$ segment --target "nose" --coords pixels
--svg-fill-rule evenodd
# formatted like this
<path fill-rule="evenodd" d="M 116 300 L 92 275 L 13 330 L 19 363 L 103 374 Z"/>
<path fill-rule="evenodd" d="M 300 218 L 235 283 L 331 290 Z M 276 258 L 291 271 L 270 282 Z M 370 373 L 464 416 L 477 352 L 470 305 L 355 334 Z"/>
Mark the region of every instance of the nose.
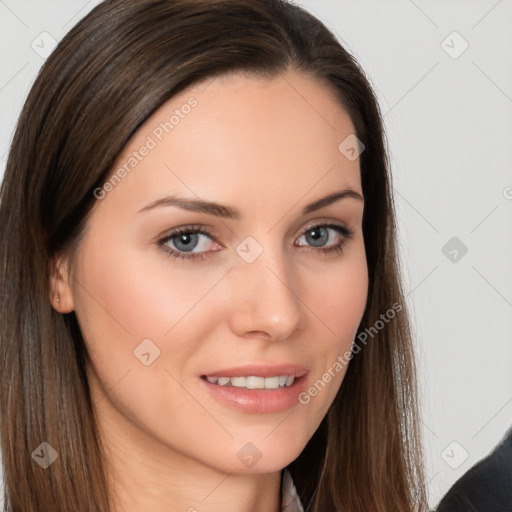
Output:
<path fill-rule="evenodd" d="M 253 336 L 270 338 L 274 340 L 286 339 L 297 329 L 302 329 L 305 320 L 302 299 L 299 295 L 299 281 L 292 266 L 286 260 L 283 254 L 276 251 L 271 254 L 269 250 L 264 250 L 262 254 L 250 264 L 240 259 L 231 273 L 231 289 L 229 294 L 232 299 L 230 321 L 233 332 L 242 337 Z"/>

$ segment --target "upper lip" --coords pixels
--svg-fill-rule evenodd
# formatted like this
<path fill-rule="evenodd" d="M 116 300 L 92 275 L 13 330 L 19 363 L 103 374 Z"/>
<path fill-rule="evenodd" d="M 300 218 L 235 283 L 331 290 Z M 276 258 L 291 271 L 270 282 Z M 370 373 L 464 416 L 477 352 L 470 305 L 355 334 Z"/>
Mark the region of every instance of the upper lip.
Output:
<path fill-rule="evenodd" d="M 227 368 L 206 373 L 202 376 L 209 377 L 219 377 L 223 376 L 227 377 L 250 376 L 258 376 L 265 377 L 289 375 L 300 377 L 308 373 L 309 369 L 304 366 L 293 364 L 267 365 L 263 364 L 251 364 L 247 365 Z"/>

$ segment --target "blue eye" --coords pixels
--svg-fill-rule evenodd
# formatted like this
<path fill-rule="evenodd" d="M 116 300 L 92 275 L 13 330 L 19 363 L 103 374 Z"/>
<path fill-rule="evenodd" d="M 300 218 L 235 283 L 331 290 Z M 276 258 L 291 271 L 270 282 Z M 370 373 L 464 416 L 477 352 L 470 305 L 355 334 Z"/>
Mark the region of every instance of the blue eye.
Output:
<path fill-rule="evenodd" d="M 318 224 L 308 228 L 301 237 L 308 238 L 308 232 L 309 234 L 309 240 L 312 241 L 313 247 L 320 247 L 323 253 L 329 253 L 333 251 L 340 252 L 344 246 L 353 235 L 352 231 L 344 226 L 333 224 Z M 329 230 L 334 231 L 341 237 L 340 241 L 333 246 L 325 248 L 322 246 L 330 239 Z"/>
<path fill-rule="evenodd" d="M 175 230 L 169 235 L 158 241 L 158 246 L 161 246 L 169 255 L 179 259 L 186 259 L 205 258 L 209 251 L 194 253 L 190 252 L 196 248 L 199 237 L 202 235 L 212 238 L 209 232 L 200 226 L 185 226 Z M 170 248 L 167 244 L 171 241 L 176 249 Z"/>
<path fill-rule="evenodd" d="M 212 252 L 218 252 L 204 250 L 200 252 L 191 252 L 199 246 L 201 234 L 211 240 L 214 240 L 213 235 L 207 230 L 199 226 L 185 226 L 176 229 L 168 235 L 158 241 L 157 245 L 176 259 L 185 259 L 189 260 L 206 258 Z M 308 250 L 325 255 L 332 253 L 340 253 L 349 240 L 354 236 L 353 231 L 344 226 L 336 224 L 317 224 L 307 228 L 300 238 L 309 238 L 308 242 L 313 246 Z M 340 239 L 335 245 L 326 248 L 322 246 L 330 239 L 330 234 L 333 230 Z M 170 247 L 168 243 L 172 243 L 174 248 Z"/>

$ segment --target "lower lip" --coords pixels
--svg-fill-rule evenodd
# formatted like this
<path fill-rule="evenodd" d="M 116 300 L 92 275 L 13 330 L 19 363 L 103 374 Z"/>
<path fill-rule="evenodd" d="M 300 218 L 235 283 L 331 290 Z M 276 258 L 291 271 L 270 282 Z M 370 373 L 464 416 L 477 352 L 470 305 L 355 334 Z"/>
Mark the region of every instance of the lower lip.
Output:
<path fill-rule="evenodd" d="M 296 378 L 291 386 L 272 390 L 239 388 L 231 386 L 222 386 L 211 383 L 204 378 L 200 378 L 200 381 L 215 398 L 225 404 L 246 412 L 257 413 L 270 413 L 283 411 L 298 403 L 298 396 L 305 388 L 305 374 L 303 376 Z"/>

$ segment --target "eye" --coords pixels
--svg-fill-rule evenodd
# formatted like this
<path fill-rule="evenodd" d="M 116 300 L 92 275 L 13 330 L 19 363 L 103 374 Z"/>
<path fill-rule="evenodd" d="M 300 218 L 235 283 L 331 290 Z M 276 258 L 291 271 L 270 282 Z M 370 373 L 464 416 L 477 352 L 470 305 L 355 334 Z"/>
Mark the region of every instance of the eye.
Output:
<path fill-rule="evenodd" d="M 214 238 L 211 234 L 201 226 L 186 226 L 184 227 L 178 228 L 169 235 L 158 241 L 157 245 L 163 248 L 169 255 L 179 259 L 186 259 L 205 258 L 209 251 L 205 251 L 205 246 L 209 244 L 200 243 L 200 238 L 203 237 Z M 201 252 L 191 252 L 198 247 L 204 251 Z M 174 244 L 174 249 L 168 246 L 168 242 Z"/>
<path fill-rule="evenodd" d="M 176 229 L 166 236 L 158 241 L 157 245 L 176 259 L 192 260 L 197 259 L 203 259 L 209 256 L 211 252 L 217 252 L 221 248 L 220 244 L 216 243 L 217 248 L 212 250 L 207 250 L 208 243 L 204 241 L 202 243 L 201 238 L 209 238 L 212 242 L 216 238 L 207 230 L 200 226 L 185 226 Z M 345 226 L 331 223 L 332 224 L 318 224 L 308 227 L 298 241 L 303 238 L 311 245 L 307 250 L 326 255 L 329 253 L 341 252 L 346 243 L 353 237 L 353 231 Z M 324 247 L 327 242 L 333 238 L 338 238 L 338 242 L 328 247 Z M 295 243 L 294 245 L 298 247 L 303 247 L 302 244 Z M 197 248 L 197 252 L 192 252 Z"/>
<path fill-rule="evenodd" d="M 301 238 L 306 239 L 308 243 L 312 244 L 313 248 L 320 248 L 315 251 L 325 254 L 336 252 L 341 252 L 346 243 L 353 237 L 353 231 L 345 226 L 336 224 L 317 224 L 307 228 Z M 337 238 L 340 240 L 329 247 L 323 247 L 331 238 Z M 334 237 L 330 237 L 332 232 L 335 233 Z"/>

